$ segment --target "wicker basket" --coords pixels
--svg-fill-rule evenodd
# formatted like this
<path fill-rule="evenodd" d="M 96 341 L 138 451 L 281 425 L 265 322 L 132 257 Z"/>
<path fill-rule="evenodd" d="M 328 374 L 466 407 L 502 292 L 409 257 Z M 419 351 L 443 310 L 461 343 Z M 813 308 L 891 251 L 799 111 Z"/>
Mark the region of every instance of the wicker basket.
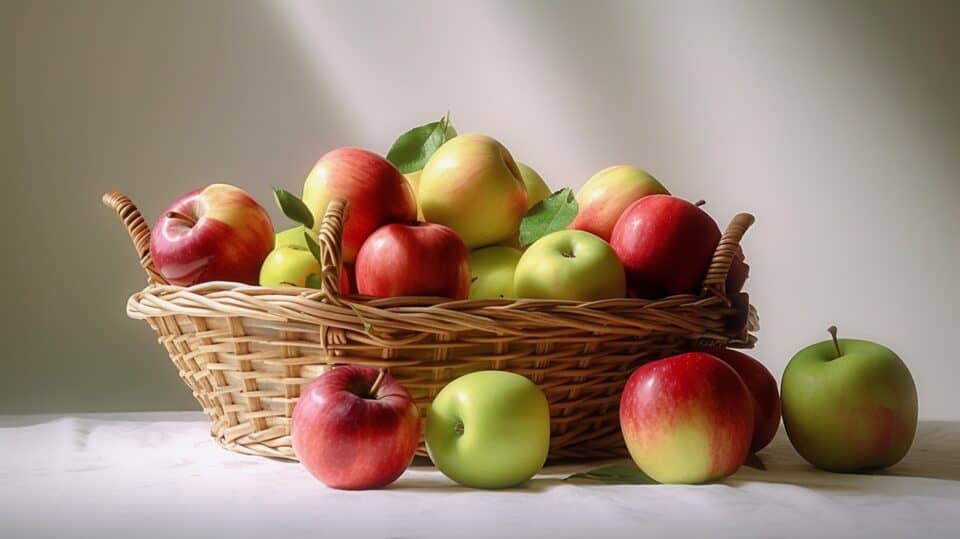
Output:
<path fill-rule="evenodd" d="M 531 378 L 546 393 L 552 414 L 550 460 L 610 458 L 625 455 L 618 419 L 618 400 L 628 374 L 642 363 L 696 346 L 709 345 L 752 347 L 758 326 L 756 313 L 745 294 L 725 294 L 724 282 L 742 233 L 754 222 L 750 214 L 738 214 L 729 225 L 716 250 L 700 295 L 679 295 L 657 300 L 613 299 L 586 303 L 550 300 L 463 300 L 417 297 L 379 299 L 339 295 L 340 241 L 346 206 L 342 201 L 332 201 L 323 219 L 319 237 L 323 255 L 323 290 L 261 287 L 216 281 L 188 287 L 168 285 L 153 265 L 149 251 L 150 229 L 133 203 L 121 193 L 107 193 L 102 201 L 120 216 L 147 272 L 148 286 L 128 299 L 127 315 L 149 322 L 184 379 L 210 419 L 212 436 L 225 449 L 250 454 L 296 460 L 289 437 L 290 418 L 302 387 L 337 363 L 384 367 L 411 392 L 422 414 L 443 385 L 464 374 L 483 369 L 509 370 Z"/>

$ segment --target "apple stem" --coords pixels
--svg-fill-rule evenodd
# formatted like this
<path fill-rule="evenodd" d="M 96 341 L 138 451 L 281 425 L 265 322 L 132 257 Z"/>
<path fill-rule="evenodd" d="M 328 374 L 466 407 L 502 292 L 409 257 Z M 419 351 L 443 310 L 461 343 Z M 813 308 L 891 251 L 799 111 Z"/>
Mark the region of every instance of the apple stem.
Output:
<path fill-rule="evenodd" d="M 196 220 L 189 216 L 180 212 L 172 211 L 168 211 L 166 215 L 169 218 L 173 219 L 177 219 L 185 221 L 192 227 L 196 224 Z"/>
<path fill-rule="evenodd" d="M 695 206 L 700 207 L 706 204 L 706 201 L 702 199 L 701 199 L 694 203 Z"/>
<path fill-rule="evenodd" d="M 828 331 L 831 335 L 837 354 L 838 359 L 842 354 L 839 344 L 837 336 L 837 326 L 829 326 Z"/>
<path fill-rule="evenodd" d="M 386 368 L 381 368 L 376 379 L 371 387 L 369 391 L 371 398 L 375 398 L 378 390 L 385 376 L 386 372 Z"/>

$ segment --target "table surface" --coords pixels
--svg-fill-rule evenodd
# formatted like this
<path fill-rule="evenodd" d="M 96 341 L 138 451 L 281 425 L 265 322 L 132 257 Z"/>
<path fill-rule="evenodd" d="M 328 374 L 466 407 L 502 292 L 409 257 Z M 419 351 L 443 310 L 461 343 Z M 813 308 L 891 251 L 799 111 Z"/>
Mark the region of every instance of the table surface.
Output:
<path fill-rule="evenodd" d="M 588 470 L 609 462 L 548 467 L 522 488 L 499 491 L 472 490 L 457 486 L 420 458 L 395 484 L 381 491 L 347 492 L 327 489 L 295 463 L 236 454 L 220 449 L 209 436 L 207 419 L 197 412 L 65 415 L 0 416 L 0 537 L 260 537 L 396 537 L 592 537 L 960 537 L 960 423 L 922 422 L 912 453 L 900 464 L 878 475 L 831 474 L 812 469 L 797 456 L 782 433 L 758 456 L 766 470 L 747 466 L 723 482 L 701 486 L 611 485 L 582 480 L 564 481 L 571 473 Z"/>

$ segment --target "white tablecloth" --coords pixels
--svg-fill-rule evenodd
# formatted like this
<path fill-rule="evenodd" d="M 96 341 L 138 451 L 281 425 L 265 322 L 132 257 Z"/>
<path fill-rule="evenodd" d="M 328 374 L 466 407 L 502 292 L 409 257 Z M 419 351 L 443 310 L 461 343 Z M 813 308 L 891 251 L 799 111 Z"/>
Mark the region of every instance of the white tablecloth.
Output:
<path fill-rule="evenodd" d="M 209 436 L 206 419 L 199 413 L 142 413 L 71 416 L 0 416 L 0 538 L 41 537 L 132 537 L 312 538 L 387 537 L 399 538 L 544 537 L 960 537 L 960 423 L 923 423 L 911 454 L 899 465 L 881 475 L 848 475 L 819 472 L 802 463 L 782 433 L 759 457 L 768 470 L 745 467 L 723 483 L 698 486 L 620 485 L 560 481 L 572 472 L 590 469 L 600 463 L 547 468 L 524 488 L 501 491 L 470 490 L 456 486 L 425 462 L 418 461 L 390 489 L 349 493 L 327 489 L 297 464 L 231 453 L 217 447 Z"/>

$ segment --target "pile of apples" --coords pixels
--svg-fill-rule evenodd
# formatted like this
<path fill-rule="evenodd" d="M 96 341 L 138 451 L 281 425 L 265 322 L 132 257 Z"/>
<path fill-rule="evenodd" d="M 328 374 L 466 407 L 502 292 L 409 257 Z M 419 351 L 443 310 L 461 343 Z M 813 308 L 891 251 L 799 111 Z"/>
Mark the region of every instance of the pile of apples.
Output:
<path fill-rule="evenodd" d="M 454 299 L 531 298 L 589 301 L 628 297 L 651 299 L 698 292 L 722 234 L 716 222 L 697 204 L 672 196 L 651 174 L 630 165 L 612 166 L 597 172 L 574 197 L 568 188 L 553 192 L 533 169 L 517 161 L 499 141 L 482 134 L 458 135 L 446 118 L 403 133 L 386 156 L 351 146 L 327 152 L 309 172 L 300 198 L 280 188 L 273 192 L 283 213 L 299 224 L 275 234 L 269 215 L 251 195 L 234 186 L 216 183 L 187 194 L 170 206 L 157 221 L 149 248 L 156 268 L 172 284 L 187 286 L 209 281 L 229 281 L 266 286 L 322 287 L 319 239 L 320 222 L 331 200 L 346 199 L 347 215 L 343 224 L 340 293 L 379 297 L 426 296 Z M 421 433 L 421 419 L 408 391 L 382 370 L 344 366 L 322 375 L 305 390 L 295 409 L 290 430 L 295 451 L 308 470 L 330 487 L 353 489 L 382 487 L 396 479 L 409 464 L 422 436 L 438 469 L 462 485 L 498 489 L 522 483 L 537 473 L 546 460 L 550 438 L 550 411 L 541 389 L 520 375 L 499 371 L 472 372 L 448 384 L 433 400 Z M 698 483 L 728 476 L 773 438 L 781 418 L 781 399 L 773 375 L 757 360 L 731 349 L 697 350 L 648 363 L 631 374 L 621 397 L 620 426 L 631 457 L 646 474 L 661 482 Z M 890 349 L 868 342 L 834 338 L 804 349 L 793 358 L 783 378 L 783 418 L 791 441 L 805 459 L 827 470 L 849 471 L 888 466 L 902 459 L 912 443 L 917 417 L 917 393 L 907 367 Z M 728 293 L 740 292 L 750 272 L 741 250 L 736 251 L 725 285 Z"/>
<path fill-rule="evenodd" d="M 274 192 L 282 211 L 300 225 L 275 234 L 267 212 L 243 189 L 216 183 L 183 196 L 161 215 L 152 237 L 151 250 L 156 268 L 170 283 L 187 286 L 207 281 L 231 281 L 268 286 L 319 287 L 321 269 L 316 235 L 329 202 L 339 198 L 347 201 L 347 217 L 343 226 L 341 292 L 377 297 L 426 296 L 455 299 L 530 298 L 587 301 L 627 297 L 652 298 L 698 291 L 722 233 L 715 221 L 698 205 L 670 195 L 661 183 L 642 169 L 626 165 L 608 167 L 591 177 L 574 197 L 568 188 L 553 193 L 538 173 L 516 160 L 500 142 L 483 134 L 457 135 L 446 119 L 419 127 L 401 137 L 386 158 L 368 150 L 351 147 L 335 149 L 322 156 L 309 173 L 300 198 L 282 189 Z M 732 265 L 727 286 L 729 293 L 741 290 L 749 270 L 740 251 Z M 438 138 L 410 137 L 425 128 Z M 416 156 L 413 160 L 403 158 L 404 150 Z"/>

